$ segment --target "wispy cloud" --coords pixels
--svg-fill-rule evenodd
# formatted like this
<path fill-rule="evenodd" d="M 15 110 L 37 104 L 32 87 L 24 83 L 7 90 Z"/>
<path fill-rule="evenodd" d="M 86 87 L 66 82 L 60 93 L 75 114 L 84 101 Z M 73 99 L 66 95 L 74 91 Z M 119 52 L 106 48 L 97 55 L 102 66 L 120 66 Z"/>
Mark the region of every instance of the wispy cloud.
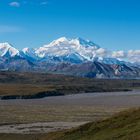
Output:
<path fill-rule="evenodd" d="M 0 25 L 0 33 L 9 33 L 20 32 L 22 29 L 20 27 L 12 26 L 4 25 Z"/>
<path fill-rule="evenodd" d="M 119 51 L 115 51 L 111 52 L 111 57 L 116 58 L 122 60 L 126 60 L 130 62 L 136 62 L 140 63 L 140 50 L 131 50 L 125 51 L 121 50 Z"/>
<path fill-rule="evenodd" d="M 33 6 L 34 4 L 34 6 L 41 5 L 39 6 L 44 6 L 48 5 L 48 0 L 35 0 L 33 1 L 29 0 L 26 0 L 22 1 L 18 2 L 20 1 L 13 1 L 9 3 L 8 2 L 9 6 L 19 8 L 20 6 L 29 5 Z"/>
<path fill-rule="evenodd" d="M 140 63 L 140 50 L 131 50 L 125 51 L 121 50 L 117 51 L 110 51 L 102 48 L 98 48 L 100 49 L 96 50 L 96 56 L 100 57 L 104 57 L 109 58 L 107 57 L 111 58 L 115 58 L 124 61 L 122 60 L 127 61 L 134 63 L 135 62 Z"/>
<path fill-rule="evenodd" d="M 15 1 L 11 2 L 8 4 L 12 7 L 20 7 L 20 3 Z"/>
<path fill-rule="evenodd" d="M 48 1 L 44 1 L 40 2 L 40 5 L 47 5 L 48 3 Z"/>

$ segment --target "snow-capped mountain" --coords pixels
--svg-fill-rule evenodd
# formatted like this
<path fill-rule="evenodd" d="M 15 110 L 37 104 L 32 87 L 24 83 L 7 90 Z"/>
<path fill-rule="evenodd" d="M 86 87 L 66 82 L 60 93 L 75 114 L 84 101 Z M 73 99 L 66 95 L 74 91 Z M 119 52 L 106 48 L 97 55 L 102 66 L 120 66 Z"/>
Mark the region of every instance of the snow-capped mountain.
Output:
<path fill-rule="evenodd" d="M 38 59 L 38 57 L 35 52 L 35 49 L 31 48 L 25 48 L 20 51 L 20 55 L 24 58 L 30 61 L 37 61 Z"/>
<path fill-rule="evenodd" d="M 84 40 L 80 38 L 72 39 L 68 39 L 64 37 L 63 37 L 56 40 L 55 40 L 49 44 L 39 48 L 40 49 L 36 49 L 35 54 L 40 58 L 50 58 L 54 57 L 61 58 L 61 60 L 72 60 L 74 63 L 74 59 L 77 62 L 89 61 L 93 61 L 95 57 L 97 57 L 99 55 L 100 51 L 102 51 L 100 47 L 94 43 L 88 40 Z"/>
<path fill-rule="evenodd" d="M 22 50 L 18 50 L 8 43 L 0 43 L 0 70 L 29 71 L 45 72 L 54 73 L 58 73 L 72 75 L 91 77 L 102 78 L 140 78 L 140 64 L 136 63 L 125 62 L 122 58 L 122 60 L 117 58 L 112 57 L 111 53 L 110 52 L 91 41 L 82 39 L 80 38 L 70 39 L 63 37 L 62 37 L 50 43 L 51 44 L 44 45 L 41 47 L 33 49 L 29 48 L 25 48 Z M 116 54 L 120 54 L 120 52 Z"/>
<path fill-rule="evenodd" d="M 0 57 L 12 57 L 19 56 L 20 55 L 19 50 L 18 50 L 13 47 L 12 48 L 12 44 L 11 46 L 10 44 L 6 42 L 7 43 L 0 43 Z"/>
<path fill-rule="evenodd" d="M 27 59 L 27 60 L 32 61 L 44 61 L 56 63 L 56 62 L 60 63 L 60 62 L 79 63 L 98 61 L 98 62 L 108 64 L 119 64 L 124 63 L 124 62 L 117 59 L 109 56 L 105 56 L 107 51 L 91 41 L 82 39 L 81 38 L 69 39 L 65 37 L 62 37 L 50 43 L 51 44 L 44 45 L 41 47 L 33 49 L 29 48 L 23 48 L 25 49 L 18 51 L 20 50 L 15 49 L 13 46 L 7 43 L 1 43 L 0 46 L 0 57 L 13 58 L 16 56 Z"/>

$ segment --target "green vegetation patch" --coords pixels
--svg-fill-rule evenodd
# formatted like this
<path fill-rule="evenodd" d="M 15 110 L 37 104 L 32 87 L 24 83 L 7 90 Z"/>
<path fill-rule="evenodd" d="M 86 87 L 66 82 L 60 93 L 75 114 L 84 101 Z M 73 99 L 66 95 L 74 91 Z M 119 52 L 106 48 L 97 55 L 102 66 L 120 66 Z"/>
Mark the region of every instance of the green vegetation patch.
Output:
<path fill-rule="evenodd" d="M 94 123 L 89 123 L 85 125 L 79 127 L 75 129 L 73 129 L 66 131 L 53 133 L 47 134 L 49 135 L 42 140 L 46 140 L 86 140 L 139 140 L 140 138 L 140 109 L 135 109 L 137 110 L 131 110 L 119 113 L 118 115 L 114 116 L 111 118 L 102 121 L 92 122 Z"/>

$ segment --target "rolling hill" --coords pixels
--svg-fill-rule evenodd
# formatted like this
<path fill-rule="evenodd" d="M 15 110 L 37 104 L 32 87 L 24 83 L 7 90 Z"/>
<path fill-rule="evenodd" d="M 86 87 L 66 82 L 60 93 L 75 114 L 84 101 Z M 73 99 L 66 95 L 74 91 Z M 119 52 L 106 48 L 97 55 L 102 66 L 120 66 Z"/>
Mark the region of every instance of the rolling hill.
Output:
<path fill-rule="evenodd" d="M 120 113 L 106 120 L 90 123 L 87 124 L 75 129 L 73 129 L 66 131 L 61 132 L 51 133 L 47 136 L 46 137 L 41 139 L 42 140 L 139 140 L 140 138 L 140 109 L 135 109 L 137 110 L 131 110 L 123 112 Z"/>

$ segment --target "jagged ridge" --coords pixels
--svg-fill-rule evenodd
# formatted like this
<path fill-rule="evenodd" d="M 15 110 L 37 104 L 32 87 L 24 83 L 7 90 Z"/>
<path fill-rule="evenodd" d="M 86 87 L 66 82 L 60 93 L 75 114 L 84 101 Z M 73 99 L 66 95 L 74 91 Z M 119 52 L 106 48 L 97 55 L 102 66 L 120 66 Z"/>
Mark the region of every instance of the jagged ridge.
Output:
<path fill-rule="evenodd" d="M 80 38 L 72 39 L 68 39 L 64 37 L 63 37 L 56 40 L 55 40 L 49 44 L 44 46 L 37 49 L 24 48 L 23 50 L 18 50 L 8 43 L 0 43 L 0 68 L 1 70 L 22 71 L 37 71 L 42 72 L 59 73 L 71 75 L 82 76 L 90 77 L 103 78 L 139 78 L 140 76 L 140 67 L 136 66 L 131 63 L 123 61 L 121 61 L 118 59 L 107 56 L 109 57 L 102 55 L 107 51 L 94 43 L 88 40 L 84 40 Z"/>

